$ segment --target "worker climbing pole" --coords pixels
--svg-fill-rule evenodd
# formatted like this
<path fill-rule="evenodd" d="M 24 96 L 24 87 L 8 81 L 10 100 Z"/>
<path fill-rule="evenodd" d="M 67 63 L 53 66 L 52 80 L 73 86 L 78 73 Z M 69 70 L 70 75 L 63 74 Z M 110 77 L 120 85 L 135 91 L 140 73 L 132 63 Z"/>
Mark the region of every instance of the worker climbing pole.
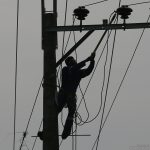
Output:
<path fill-rule="evenodd" d="M 44 51 L 44 75 L 43 90 L 44 88 L 43 97 L 44 101 L 43 102 L 43 150 L 59 150 L 58 121 L 58 113 L 62 111 L 63 107 L 67 104 L 69 112 L 68 115 L 62 136 L 63 139 L 66 139 L 70 134 L 73 122 L 73 116 L 76 110 L 76 96 L 75 94 L 81 78 L 85 77 L 91 73 L 94 67 L 94 59 L 96 52 L 98 48 L 105 36 L 107 32 L 110 28 L 104 28 L 104 26 L 109 27 L 116 18 L 116 14 L 112 17 L 109 23 L 103 25 L 103 30 L 105 30 L 96 47 L 92 53 L 91 56 L 86 59 L 80 63 L 78 63 L 73 59 L 75 58 L 68 56 L 80 45 L 94 32 L 95 28 L 94 25 L 60 60 L 56 64 L 56 59 L 57 37 L 57 0 L 53 0 L 53 12 L 49 12 L 45 10 L 44 1 L 45 0 L 41 0 L 42 4 L 42 48 Z M 59 92 L 58 97 L 58 102 L 56 106 L 56 98 L 55 100 L 56 92 L 56 68 L 65 60 L 67 66 L 63 68 L 62 73 L 63 73 L 62 80 L 62 86 Z M 122 6 L 122 7 L 117 9 L 116 13 L 118 13 L 124 21 L 120 28 L 123 29 L 127 28 L 126 20 L 130 14 L 131 14 L 132 10 L 126 6 Z M 83 28 L 82 22 L 85 18 L 89 12 L 85 7 L 80 7 L 74 10 L 74 14 L 77 19 L 80 20 L 80 33 Z M 90 61 L 90 64 L 88 68 L 83 70 L 80 68 L 84 67 L 86 62 Z M 55 28 L 56 26 L 56 30 L 48 30 L 48 28 Z M 68 91 L 71 90 L 73 91 Z"/>

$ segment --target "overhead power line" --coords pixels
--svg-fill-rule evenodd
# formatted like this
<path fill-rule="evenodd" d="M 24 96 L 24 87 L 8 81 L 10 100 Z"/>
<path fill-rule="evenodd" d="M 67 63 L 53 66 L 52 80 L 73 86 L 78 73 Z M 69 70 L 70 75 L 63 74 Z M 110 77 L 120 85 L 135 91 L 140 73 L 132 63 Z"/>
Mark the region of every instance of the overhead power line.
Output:
<path fill-rule="evenodd" d="M 35 146 L 38 136 L 36 136 L 36 137 L 33 144 L 32 149 L 33 150 L 34 150 Z M 43 121 L 43 120 L 42 118 L 40 125 L 38 129 L 38 133 L 40 131 Z"/>
<path fill-rule="evenodd" d="M 39 93 L 43 83 L 43 78 L 38 89 L 34 102 L 30 115 L 28 121 L 25 131 L 23 135 L 23 138 L 21 142 L 20 149 L 18 150 L 21 150 L 26 136 L 27 132 L 31 119 L 35 106 L 39 95 Z"/>
<path fill-rule="evenodd" d="M 110 65 L 109 69 L 109 73 L 107 83 L 106 91 L 104 103 L 102 114 L 100 126 L 98 137 L 98 140 L 96 146 L 96 150 L 98 149 L 99 140 L 101 132 L 102 124 L 104 116 L 105 109 L 106 105 L 106 103 L 108 92 L 110 80 L 110 77 L 112 68 L 112 64 L 114 53 L 115 44 L 116 38 L 116 29 L 115 31 L 114 38 L 112 51 Z"/>
<path fill-rule="evenodd" d="M 147 2 L 143 2 L 130 4 L 128 6 L 140 5 L 143 4 L 150 3 L 150 1 L 145 1 Z"/>
<path fill-rule="evenodd" d="M 115 102 L 119 92 L 124 81 L 126 76 L 127 76 L 127 74 L 132 63 L 133 59 L 134 58 L 137 51 L 139 45 L 142 39 L 143 35 L 145 31 L 145 28 L 144 28 L 141 34 L 137 44 L 134 51 L 129 63 L 126 70 L 124 75 L 122 79 L 118 89 L 116 93 L 112 103 L 109 110 L 103 123 L 102 128 L 103 128 L 107 120 L 110 113 Z M 147 22 L 148 22 L 150 18 L 150 14 L 147 20 Z"/>
<path fill-rule="evenodd" d="M 146 28 L 144 28 L 141 34 L 135 49 L 129 63 L 126 70 L 122 80 L 121 81 L 121 82 L 117 91 L 114 98 L 109 110 L 102 125 L 101 130 L 101 132 L 108 118 L 108 116 L 109 116 L 113 106 L 115 102 L 119 92 L 124 81 L 127 74 L 132 63 L 132 62 L 137 50 L 143 36 L 145 29 Z M 98 140 L 98 136 L 92 148 L 92 150 L 93 150 L 93 149 L 95 145 Z M 147 22 L 148 22 L 150 18 L 150 14 L 147 20 Z"/>
<path fill-rule="evenodd" d="M 66 0 L 65 12 L 64 25 L 65 27 L 66 25 L 67 16 L 68 4 L 68 0 Z M 65 34 L 66 32 L 64 30 L 63 34 L 63 38 L 62 49 L 62 57 L 64 54 L 64 46 Z"/>
<path fill-rule="evenodd" d="M 93 149 L 96 143 L 96 150 L 98 149 L 99 141 L 102 129 L 103 121 L 105 110 L 107 98 L 109 88 L 110 80 L 111 72 L 112 68 L 113 56 L 114 56 L 115 44 L 116 40 L 117 30 L 115 30 L 113 42 L 112 52 L 111 53 L 111 57 L 109 69 L 108 77 L 106 86 L 106 90 L 104 103 L 103 108 L 102 115 L 100 123 L 100 126 L 97 138 L 95 142 L 93 148 L 92 146 L 92 150 L 93 150 Z M 121 0 L 119 0 L 119 8 L 121 4 Z M 118 22 L 118 14 L 117 16 L 117 20 L 116 25 Z"/>
<path fill-rule="evenodd" d="M 111 30 L 108 36 L 102 51 L 98 60 L 96 64 L 93 72 L 87 85 L 85 90 L 83 94 L 84 94 L 84 97 L 86 93 L 90 84 L 92 79 L 94 75 L 98 65 L 100 61 L 104 51 L 107 44 L 112 31 Z M 94 118 L 89 121 L 84 122 L 84 123 L 88 123 L 91 122 L 96 119 L 99 114 L 101 109 L 100 108 L 97 114 Z M 98 48 L 98 47 L 100 44 L 101 38 L 100 40 L 96 46 L 94 50 L 94 52 L 96 52 Z M 77 110 L 78 110 L 83 99 L 83 96 L 77 108 Z"/>
<path fill-rule="evenodd" d="M 98 1 L 100 2 L 91 3 L 83 6 L 85 7 L 97 4 L 108 1 L 109 0 L 104 0 L 102 1 Z"/>
<path fill-rule="evenodd" d="M 17 0 L 17 19 L 16 34 L 16 51 L 15 66 L 15 94 L 14 109 L 14 129 L 13 144 L 13 150 L 15 150 L 15 146 L 16 134 L 16 112 L 17 98 L 17 81 L 18 67 L 18 42 L 19 28 L 19 0 Z"/>

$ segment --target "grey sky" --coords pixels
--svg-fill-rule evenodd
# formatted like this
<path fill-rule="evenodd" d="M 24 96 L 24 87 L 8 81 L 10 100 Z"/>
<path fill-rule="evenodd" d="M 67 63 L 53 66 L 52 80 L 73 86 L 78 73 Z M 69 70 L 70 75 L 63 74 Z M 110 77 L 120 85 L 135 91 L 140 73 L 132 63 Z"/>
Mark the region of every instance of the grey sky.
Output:
<path fill-rule="evenodd" d="M 150 102 L 149 96 L 150 82 L 149 59 L 150 55 L 149 46 L 149 29 L 147 29 L 143 37 L 130 69 L 106 124 L 102 132 L 99 145 L 99 149 L 104 150 L 112 149 L 113 150 L 139 150 L 140 145 L 143 149 L 150 144 L 150 121 L 149 117 L 150 109 L 149 110 Z M 40 1 L 34 0 L 28 0 L 24 1 L 20 1 L 19 34 L 18 72 L 17 99 L 17 124 L 16 143 L 16 150 L 19 148 L 19 141 L 22 137 L 22 133 L 25 129 L 34 100 L 37 90 L 42 78 L 43 66 L 43 53 L 41 49 L 41 22 Z M 0 67 L 1 71 L 0 86 L 0 94 L 1 98 L 0 103 L 0 148 L 4 150 L 12 150 L 13 132 L 13 116 L 14 94 L 15 51 L 16 17 L 16 1 L 8 0 L 0 0 L 0 42 Z M 114 97 L 116 91 L 122 78 L 141 33 L 141 30 L 130 30 L 126 31 L 117 31 L 117 33 L 110 85 L 108 96 L 106 112 L 107 112 Z M 104 54 L 98 67 L 92 82 L 85 98 L 90 112 L 90 119 L 97 113 L 100 103 L 100 95 L 103 76 Z M 87 7 L 91 11 L 84 24 L 93 24 L 102 23 L 102 19 L 108 19 L 110 14 L 117 9 L 119 0 L 110 0 L 107 2 Z M 78 128 L 78 134 L 91 134 L 91 137 L 80 137 L 78 140 L 78 149 L 84 149 L 91 150 L 93 144 L 98 132 L 100 121 L 100 116 L 98 119 L 91 123 Z M 36 134 L 42 118 L 42 88 L 37 103 L 29 129 L 27 139 L 25 140 L 30 150 L 34 139 L 30 137 Z M 103 31 L 96 31 L 92 36 L 88 38 L 86 42 L 77 49 L 79 61 L 89 56 L 94 49 Z M 133 12 L 130 18 L 127 22 L 145 22 L 150 14 L 150 4 L 142 4 L 144 5 L 132 6 Z M 72 11 L 79 6 L 98 1 L 84 0 L 69 0 L 68 4 L 67 25 L 72 24 Z M 58 1 L 58 24 L 63 26 L 65 4 L 65 0 Z M 62 33 L 59 33 L 58 42 L 57 59 L 60 58 L 62 42 Z M 71 140 L 69 137 L 62 145 L 61 150 L 71 150 Z M 138 2 L 142 2 L 145 0 L 122 0 L 122 4 L 129 4 Z M 86 117 L 86 113 L 83 103 L 79 111 L 85 120 Z M 80 83 L 84 91 L 89 78 L 86 78 Z M 104 44 L 106 40 L 104 40 L 97 53 L 96 60 L 97 61 Z M 38 139 L 35 149 L 42 149 L 42 142 Z M 76 32 L 76 40 L 80 39 L 85 32 Z M 112 46 L 113 37 L 112 35 L 109 45 L 109 57 Z M 52 0 L 46 0 L 49 9 L 51 9 Z M 68 49 L 74 44 L 72 35 L 68 48 Z M 80 100 L 81 94 L 78 92 L 78 99 Z M 63 131 L 60 123 L 60 133 Z M 119 19 L 120 24 L 123 21 Z M 80 22 L 76 21 L 77 25 Z M 66 37 L 69 35 L 66 32 Z M 66 109 L 63 113 L 66 114 Z M 23 150 L 27 149 L 25 146 Z"/>

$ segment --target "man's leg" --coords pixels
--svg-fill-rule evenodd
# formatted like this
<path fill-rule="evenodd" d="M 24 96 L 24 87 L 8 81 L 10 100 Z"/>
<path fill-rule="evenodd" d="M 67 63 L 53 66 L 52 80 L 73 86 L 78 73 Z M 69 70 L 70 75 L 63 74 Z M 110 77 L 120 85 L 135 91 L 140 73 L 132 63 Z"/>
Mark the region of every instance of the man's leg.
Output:
<path fill-rule="evenodd" d="M 65 124 L 64 129 L 62 135 L 62 139 L 65 139 L 70 135 L 73 124 L 74 112 L 75 114 L 76 108 L 76 96 L 71 96 L 67 101 L 68 110 L 68 114 Z"/>

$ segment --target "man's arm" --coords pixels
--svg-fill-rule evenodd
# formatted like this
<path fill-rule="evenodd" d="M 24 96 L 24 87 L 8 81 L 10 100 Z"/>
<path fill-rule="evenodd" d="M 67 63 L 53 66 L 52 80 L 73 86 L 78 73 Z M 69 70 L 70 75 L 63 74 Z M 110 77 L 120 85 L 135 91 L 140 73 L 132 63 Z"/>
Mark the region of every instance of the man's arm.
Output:
<path fill-rule="evenodd" d="M 86 61 L 90 61 L 90 62 L 89 66 L 85 69 L 80 70 L 80 74 L 82 78 L 83 78 L 87 76 L 91 73 L 94 68 L 95 63 L 94 59 L 95 57 L 95 53 L 92 53 L 91 56 L 86 59 Z"/>
<path fill-rule="evenodd" d="M 86 65 L 86 62 L 90 61 L 90 57 L 88 57 L 88 58 L 84 60 L 79 63 L 78 63 L 71 68 L 72 71 L 78 71 Z"/>

